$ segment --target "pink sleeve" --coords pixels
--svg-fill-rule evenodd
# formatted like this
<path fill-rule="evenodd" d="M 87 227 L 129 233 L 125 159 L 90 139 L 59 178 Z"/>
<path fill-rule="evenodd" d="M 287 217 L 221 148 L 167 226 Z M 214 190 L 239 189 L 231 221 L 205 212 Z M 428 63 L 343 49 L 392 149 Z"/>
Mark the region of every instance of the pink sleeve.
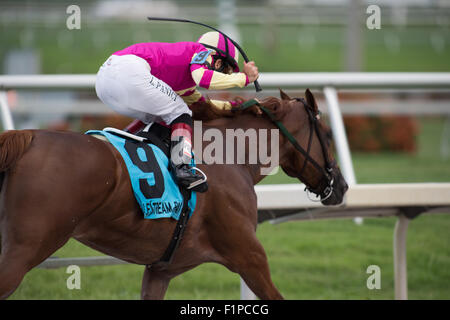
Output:
<path fill-rule="evenodd" d="M 214 71 L 207 68 L 206 66 L 197 64 L 192 64 L 190 68 L 194 80 L 197 84 L 199 86 L 206 89 L 210 89 L 209 88 Z"/>

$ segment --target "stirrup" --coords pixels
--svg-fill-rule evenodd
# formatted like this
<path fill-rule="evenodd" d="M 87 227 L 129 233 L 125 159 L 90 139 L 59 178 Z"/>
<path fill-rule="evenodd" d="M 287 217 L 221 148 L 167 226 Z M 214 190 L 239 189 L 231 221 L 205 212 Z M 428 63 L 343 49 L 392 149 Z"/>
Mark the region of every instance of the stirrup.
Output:
<path fill-rule="evenodd" d="M 190 190 L 204 183 L 206 183 L 207 179 L 207 177 L 205 173 L 203 171 L 196 167 L 189 168 L 195 170 L 199 172 L 203 175 L 203 179 L 195 181 L 188 186 L 187 189 Z"/>

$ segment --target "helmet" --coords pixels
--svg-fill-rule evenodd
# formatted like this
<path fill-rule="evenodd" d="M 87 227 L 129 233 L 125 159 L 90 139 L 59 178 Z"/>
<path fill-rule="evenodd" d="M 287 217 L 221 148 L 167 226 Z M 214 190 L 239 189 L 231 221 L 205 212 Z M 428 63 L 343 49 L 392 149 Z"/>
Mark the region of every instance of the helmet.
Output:
<path fill-rule="evenodd" d="M 238 56 L 239 52 L 230 39 L 222 34 L 216 31 L 212 31 L 204 34 L 196 41 L 203 45 L 207 48 L 214 50 L 216 53 L 212 56 L 219 56 L 216 58 L 220 58 L 224 61 L 224 65 L 228 64 L 232 67 L 234 72 L 239 72 L 238 60 Z"/>

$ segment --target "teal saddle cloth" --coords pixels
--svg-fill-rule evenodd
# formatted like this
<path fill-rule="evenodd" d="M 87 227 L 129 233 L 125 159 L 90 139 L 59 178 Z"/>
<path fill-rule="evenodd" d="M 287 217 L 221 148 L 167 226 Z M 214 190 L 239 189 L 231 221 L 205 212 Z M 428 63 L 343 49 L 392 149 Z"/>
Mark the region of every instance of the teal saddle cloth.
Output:
<path fill-rule="evenodd" d="M 142 142 L 127 138 L 101 130 L 91 130 L 86 132 L 86 134 L 103 135 L 120 153 L 127 167 L 135 197 L 146 219 L 172 218 L 178 220 L 183 208 L 184 199 L 182 194 L 169 169 L 169 160 L 165 153 L 157 146 L 148 142 Z M 196 193 L 191 191 L 190 198 L 187 203 L 189 218 L 195 210 L 196 202 Z M 191 165 L 195 166 L 194 158 L 193 156 Z"/>

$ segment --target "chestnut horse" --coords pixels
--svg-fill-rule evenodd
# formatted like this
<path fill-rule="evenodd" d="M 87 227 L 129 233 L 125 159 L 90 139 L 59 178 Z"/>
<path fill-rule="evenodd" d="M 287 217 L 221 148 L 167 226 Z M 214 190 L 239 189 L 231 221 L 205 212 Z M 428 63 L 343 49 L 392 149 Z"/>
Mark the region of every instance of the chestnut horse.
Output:
<path fill-rule="evenodd" d="M 176 221 L 172 219 L 145 220 L 134 197 L 126 167 L 119 153 L 108 143 L 91 136 L 77 133 L 40 130 L 5 131 L 0 137 L 0 168 L 1 176 L 0 213 L 1 238 L 0 275 L 0 298 L 7 298 L 19 285 L 27 272 L 45 260 L 72 237 L 91 248 L 134 264 L 146 265 L 142 283 L 141 298 L 146 299 L 162 299 L 172 278 L 205 262 L 216 262 L 239 274 L 254 293 L 261 299 L 282 299 L 281 295 L 272 282 L 265 252 L 256 236 L 257 218 L 257 198 L 253 186 L 264 178 L 260 171 L 262 164 L 211 164 L 198 166 L 208 175 L 209 189 L 205 194 L 197 194 L 197 205 L 171 263 L 164 268 L 147 267 L 161 257 L 171 239 Z M 218 118 L 203 124 L 203 128 L 216 128 L 223 132 L 228 128 L 274 129 L 274 120 L 281 122 L 307 154 L 298 151 L 284 135 L 279 134 L 279 165 L 289 176 L 299 178 L 315 192 L 321 195 L 323 205 L 341 204 L 347 185 L 329 150 L 329 142 L 324 144 L 327 127 L 318 119 L 313 128 L 312 116 L 319 118 L 317 105 L 312 94 L 307 89 L 306 100 L 291 99 L 282 92 L 282 100 L 273 97 L 263 100 L 260 105 L 270 111 L 273 119 L 244 112 L 233 118 Z M 333 168 L 325 168 L 329 163 Z M 194 149 L 202 147 L 195 144 Z"/>

